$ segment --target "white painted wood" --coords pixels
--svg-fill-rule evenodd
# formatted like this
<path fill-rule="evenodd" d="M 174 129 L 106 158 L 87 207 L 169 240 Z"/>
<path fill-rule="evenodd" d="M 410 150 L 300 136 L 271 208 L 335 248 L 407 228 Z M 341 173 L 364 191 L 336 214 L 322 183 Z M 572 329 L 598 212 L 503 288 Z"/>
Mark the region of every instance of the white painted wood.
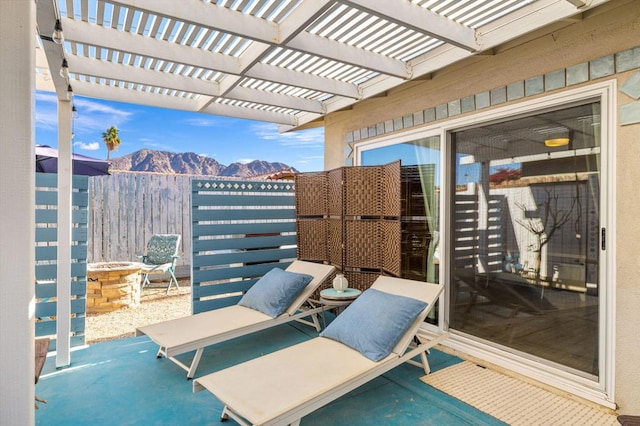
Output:
<path fill-rule="evenodd" d="M 77 80 L 73 82 L 74 93 L 83 96 L 141 105 L 145 105 L 195 112 L 202 112 L 227 116 L 293 125 L 297 123 L 293 115 L 228 105 L 216 104 L 201 110 L 201 101 L 196 97 L 191 98 L 159 93 L 145 92 L 133 89 L 109 86 Z M 328 83 L 332 82 L 328 79 L 324 79 Z M 207 103 L 211 98 L 206 98 Z"/>
<path fill-rule="evenodd" d="M 84 96 L 116 101 L 131 103 L 139 105 L 145 105 L 154 106 L 176 110 L 197 111 L 197 101 L 190 98 L 160 94 L 127 88 L 102 85 L 78 80 L 74 82 L 74 93 Z"/>
<path fill-rule="evenodd" d="M 428 7 L 404 0 L 308 0 L 284 5 L 274 15 L 273 5 L 259 2 L 228 7 L 196 0 L 186 0 L 178 4 L 170 0 L 118 0 L 114 2 L 111 25 L 104 26 L 105 3 L 97 2 L 96 24 L 80 17 L 91 16 L 90 2 L 67 2 L 69 9 L 61 21 L 67 42 L 65 49 L 72 73 L 81 78 L 73 81 L 75 93 L 90 97 L 272 122 L 298 129 L 328 113 L 346 108 L 361 100 L 387 92 L 407 81 L 436 71 L 479 52 L 488 50 L 555 22 L 570 19 L 607 1 L 556 0 L 483 2 L 447 10 L 432 1 Z M 47 41 L 44 46 L 56 92 L 61 100 L 66 89 L 57 72 L 63 54 L 61 46 Z M 55 13 L 55 1 L 38 1 L 38 28 L 49 35 Z M 323 100 L 319 106 L 306 99 L 307 95 L 281 96 L 276 88 L 279 84 L 320 92 Z M 108 54 L 103 61 L 79 56 L 78 45 L 91 45 L 106 49 Z M 246 77 L 276 83 L 273 88 L 265 90 L 238 89 Z M 151 59 L 151 66 L 136 66 L 123 60 L 124 54 L 111 55 L 116 51 Z M 191 65 L 195 73 L 212 72 L 211 82 L 175 71 Z M 159 61 L 166 61 L 170 67 L 165 71 L 154 70 Z M 143 32 L 151 16 L 157 16 L 150 32 Z M 90 82 L 80 81 L 86 75 L 105 78 Z M 114 85 L 114 81 L 128 83 L 127 89 Z M 193 33 L 185 40 L 186 30 L 195 25 Z M 317 68 L 304 68 L 309 61 L 315 61 Z M 124 20 L 123 28 L 115 28 L 113 23 Z M 140 22 L 134 26 L 134 13 L 140 15 Z M 203 30 L 207 37 L 195 40 Z M 46 77 L 37 79 L 45 87 Z M 160 32 L 161 21 L 168 24 Z M 171 32 L 181 26 L 177 35 Z"/>
<path fill-rule="evenodd" d="M 71 331 L 71 261 L 72 193 L 72 158 L 71 139 L 72 103 L 68 101 L 58 101 L 58 146 L 59 156 L 58 160 L 57 191 L 58 204 L 57 209 L 57 239 L 58 243 L 57 252 L 57 290 L 56 349 L 56 367 L 67 367 L 70 363 Z"/>
<path fill-rule="evenodd" d="M 66 40 L 73 40 L 116 50 L 121 50 L 123 45 L 127 46 L 127 51 L 134 54 L 161 59 L 167 61 L 208 69 L 215 69 L 224 73 L 239 75 L 242 69 L 239 59 L 222 54 L 179 45 L 135 34 L 131 34 L 120 31 L 115 32 L 105 28 L 69 19 L 63 19 Z M 351 85 L 334 80 L 332 90 L 327 87 L 328 79 L 309 74 L 302 73 L 260 63 L 250 70 L 244 72 L 245 76 L 257 78 L 288 84 L 298 85 L 297 81 L 304 84 L 299 87 L 306 87 L 325 92 L 334 92 L 354 98 L 357 92 Z M 159 73 L 149 71 L 148 75 L 155 75 Z M 70 65 L 75 58 L 69 57 Z M 292 75 L 298 76 L 292 82 Z M 107 74 L 102 70 L 101 75 Z M 153 84 L 148 80 L 146 84 Z M 280 72 L 286 75 L 279 76 Z M 305 79 L 311 80 L 305 83 Z"/>
<path fill-rule="evenodd" d="M 357 86 L 337 80 L 323 77 L 308 73 L 303 73 L 284 68 L 267 65 L 262 63 L 258 63 L 249 71 L 245 72 L 245 76 L 294 86 L 329 93 L 334 93 L 335 95 L 348 97 L 356 99 L 360 97 Z"/>
<path fill-rule="evenodd" d="M 134 9 L 149 10 L 164 16 L 176 17 L 178 20 L 206 27 L 212 27 L 212 23 L 215 22 L 215 28 L 224 32 L 256 40 L 277 40 L 278 34 L 278 29 L 277 25 L 266 20 L 235 12 L 223 7 L 219 7 L 197 0 L 183 0 L 177 4 L 174 0 L 117 0 L 113 2 Z"/>
<path fill-rule="evenodd" d="M 127 46 L 125 50 L 130 53 L 143 56 L 209 69 L 214 68 L 225 73 L 239 73 L 239 59 L 219 53 L 197 49 L 182 45 L 178 45 L 162 40 L 155 39 L 133 33 L 129 33 L 122 31 L 115 31 L 87 23 L 64 18 L 62 22 L 66 39 L 70 41 L 76 41 L 115 50 L 122 50 L 123 46 Z"/>
<path fill-rule="evenodd" d="M 110 78 L 123 81 L 149 85 L 211 96 L 219 96 L 219 83 L 215 81 L 209 81 L 201 79 L 192 78 L 167 72 L 148 69 L 78 56 L 70 56 L 68 59 L 69 67 L 73 69 L 75 73 L 104 78 Z"/>
<path fill-rule="evenodd" d="M 374 15 L 379 16 L 391 22 L 414 29 L 418 32 L 424 32 L 434 37 L 445 41 L 453 45 L 472 52 L 480 49 L 475 38 L 475 32 L 471 29 L 421 7 L 417 7 L 409 2 L 393 2 L 386 0 L 345 0 L 344 2 Z"/>
<path fill-rule="evenodd" d="M 292 11 L 285 21 L 279 24 L 279 43 L 284 44 L 301 33 L 307 27 L 322 15 L 327 10 L 332 6 L 332 1 L 328 0 L 316 0 L 312 2 L 303 2 Z"/>
<path fill-rule="evenodd" d="M 323 113 L 324 111 L 322 104 L 314 100 L 264 91 L 260 90 L 250 89 L 246 87 L 236 86 L 224 96 L 231 99 L 249 101 L 264 104 L 274 104 L 287 108 L 318 113 Z"/>
<path fill-rule="evenodd" d="M 293 114 L 288 114 L 271 111 L 259 110 L 249 107 L 235 106 L 226 104 L 214 103 L 210 103 L 209 105 L 199 111 L 200 112 L 216 115 L 228 116 L 260 121 L 293 125 L 297 125 L 297 120 Z"/>
<path fill-rule="evenodd" d="M 34 411 L 34 368 L 35 254 L 35 167 L 34 163 L 35 113 L 35 81 L 33 74 L 35 63 L 36 8 L 34 1 L 0 1 L 0 49 L 2 56 L 0 68 L 0 144 L 2 151 L 0 158 L 0 209 L 2 216 L 0 223 L 0 268 L 2 274 L 0 288 L 0 425 L 31 425 L 35 424 Z"/>
<path fill-rule="evenodd" d="M 41 35 L 46 38 L 41 40 L 46 56 L 50 72 L 48 76 L 54 84 L 58 99 L 66 99 L 67 88 L 68 84 L 67 80 L 62 77 L 59 72 L 64 55 L 62 45 L 57 44 L 52 41 L 51 37 L 56 20 L 59 15 L 57 8 L 57 2 L 49 1 L 40 1 L 35 3 L 37 4 L 37 11 L 36 15 L 37 21 L 37 29 Z M 34 42 L 33 47 L 37 44 Z"/>
<path fill-rule="evenodd" d="M 548 24 L 572 17 L 579 12 L 569 1 L 539 0 L 519 10 L 485 26 L 477 34 L 483 49 L 489 49 L 539 28 L 541 22 Z M 590 9 L 602 4 L 607 3 L 608 0 L 593 0 L 588 3 Z"/>
<path fill-rule="evenodd" d="M 565 0 L 567 1 L 576 7 L 579 8 L 585 7 L 589 5 L 590 3 L 590 1 L 586 0 Z"/>
<path fill-rule="evenodd" d="M 301 32 L 292 41 L 288 43 L 288 47 L 303 52 L 348 64 L 364 68 L 384 74 L 406 79 L 410 78 L 410 74 L 404 62 L 383 55 L 325 38 L 316 36 L 306 32 Z"/>

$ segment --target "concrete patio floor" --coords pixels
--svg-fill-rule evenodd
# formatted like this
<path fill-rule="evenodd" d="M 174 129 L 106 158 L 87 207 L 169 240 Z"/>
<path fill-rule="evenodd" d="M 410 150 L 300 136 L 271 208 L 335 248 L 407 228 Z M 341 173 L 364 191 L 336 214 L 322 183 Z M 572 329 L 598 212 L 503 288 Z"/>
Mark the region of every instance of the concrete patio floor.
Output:
<path fill-rule="evenodd" d="M 185 372 L 169 360 L 156 358 L 157 346 L 144 336 L 94 344 L 72 352 L 72 364 L 67 368 L 56 370 L 52 355 L 48 358 L 36 389 L 36 395 L 49 401 L 36 410 L 36 425 L 218 425 L 222 404 L 209 392 L 192 393 L 192 381 L 186 379 Z M 302 419 L 301 425 L 503 425 L 504 423 L 420 381 L 424 373 L 421 368 L 405 364 L 379 377 Z M 205 350 L 196 377 L 251 359 L 317 336 L 312 328 L 299 324 L 287 324 L 210 347 Z M 429 356 L 431 368 L 436 371 L 458 363 L 460 359 L 434 349 Z M 274 393 L 287 384 L 274 384 Z M 235 424 L 231 419 L 227 424 Z"/>

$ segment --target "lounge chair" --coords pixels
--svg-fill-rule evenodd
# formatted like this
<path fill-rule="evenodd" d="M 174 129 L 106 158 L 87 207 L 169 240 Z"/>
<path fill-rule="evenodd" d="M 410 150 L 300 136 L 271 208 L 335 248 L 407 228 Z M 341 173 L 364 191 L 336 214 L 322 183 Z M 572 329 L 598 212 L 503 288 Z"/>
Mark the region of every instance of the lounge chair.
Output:
<path fill-rule="evenodd" d="M 251 424 L 270 425 L 299 424 L 301 418 L 356 388 L 405 362 L 423 366 L 426 375 L 430 372 L 426 354 L 427 350 L 447 338 L 449 334 L 443 334 L 431 340 L 418 333 L 419 327 L 435 304 L 443 289 L 441 285 L 389 277 L 378 277 L 374 284 L 348 307 L 316 338 L 196 379 L 193 384 L 194 392 L 208 390 L 225 405 L 220 420 L 230 417 L 243 425 Z M 405 331 L 397 333 L 395 337 L 383 342 L 387 346 L 388 354 L 372 352 L 368 346 L 374 342 L 381 343 L 375 335 L 381 324 L 398 325 L 409 324 Z M 388 303 L 382 299 L 376 300 L 381 294 L 385 297 L 404 296 L 401 303 Z M 417 305 L 422 302 L 422 306 L 412 306 L 413 312 L 401 312 L 405 305 Z M 421 364 L 411 360 L 420 355 Z M 337 330 L 332 330 L 333 325 L 337 325 Z M 418 343 L 412 344 L 416 336 Z M 369 293 L 375 297 L 366 298 Z"/>
<path fill-rule="evenodd" d="M 139 256 L 142 262 L 141 273 L 144 274 L 141 289 L 150 283 L 149 274 L 163 274 L 168 272 L 170 276 L 167 288 L 167 295 L 173 283 L 175 283 L 176 288 L 179 288 L 178 281 L 175 275 L 175 270 L 176 262 L 179 256 L 178 253 L 181 236 L 178 234 L 154 234 L 148 242 L 146 254 Z"/>
<path fill-rule="evenodd" d="M 137 328 L 136 335 L 146 335 L 160 346 L 157 357 L 166 357 L 187 371 L 187 379 L 193 378 L 205 347 L 295 320 L 314 325 L 319 332 L 320 326 L 316 315 L 325 308 L 321 307 L 311 307 L 307 309 L 303 306 L 314 292 L 335 270 L 334 266 L 296 260 L 287 267 L 286 271 L 309 275 L 314 278 L 303 288 L 301 292 L 288 306 L 284 312 L 274 318 L 262 312 L 239 304 L 176 319 Z M 192 363 L 188 366 L 174 357 L 194 350 L 196 351 Z M 307 317 L 312 317 L 313 323 L 302 320 Z"/>

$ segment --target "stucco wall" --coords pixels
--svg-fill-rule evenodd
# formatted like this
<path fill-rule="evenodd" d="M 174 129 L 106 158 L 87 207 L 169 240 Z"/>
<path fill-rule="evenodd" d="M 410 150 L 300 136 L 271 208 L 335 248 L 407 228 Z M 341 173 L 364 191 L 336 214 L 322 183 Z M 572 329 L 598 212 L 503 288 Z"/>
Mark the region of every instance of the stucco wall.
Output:
<path fill-rule="evenodd" d="M 640 0 L 630 1 L 615 1 L 585 13 L 573 22 L 561 22 L 495 49 L 488 55 L 480 55 L 433 73 L 430 80 L 410 82 L 382 96 L 355 104 L 351 110 L 330 114 L 325 119 L 325 169 L 332 169 L 345 164 L 345 154 L 349 149 L 345 135 L 350 132 L 468 96 L 571 66 L 640 46 Z M 616 321 L 615 396 L 621 414 L 640 415 L 640 370 L 637 365 L 640 352 L 640 334 L 636 331 L 640 321 L 640 226 L 637 218 L 640 209 L 640 124 L 617 126 L 616 157 L 616 210 L 617 230 L 615 234 L 616 262 Z M 596 80 L 618 79 L 618 87 L 640 70 L 635 70 Z M 633 102 L 632 98 L 618 91 L 617 96 L 618 107 Z M 582 85 L 593 84 L 593 80 Z"/>
<path fill-rule="evenodd" d="M 620 405 L 620 413 L 640 415 L 640 369 L 639 365 L 640 351 L 640 281 L 640 222 L 638 218 L 640 211 L 640 124 L 617 127 L 617 151 L 616 190 L 617 194 L 616 211 L 617 228 L 616 237 L 616 272 L 617 276 L 616 291 L 616 323 L 617 329 L 615 338 L 616 350 L 616 402 Z M 634 100 L 619 91 L 618 106 L 628 104 Z M 619 87 L 634 73 L 628 73 L 618 78 Z M 636 21 L 636 28 L 640 27 L 640 21 Z M 636 2 L 639 9 L 640 2 Z"/>

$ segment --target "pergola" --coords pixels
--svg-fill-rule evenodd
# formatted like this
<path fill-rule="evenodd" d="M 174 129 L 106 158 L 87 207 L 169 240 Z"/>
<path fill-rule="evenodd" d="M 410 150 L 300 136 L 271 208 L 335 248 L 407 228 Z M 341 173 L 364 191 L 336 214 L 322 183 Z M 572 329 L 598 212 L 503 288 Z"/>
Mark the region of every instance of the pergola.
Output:
<path fill-rule="evenodd" d="M 56 90 L 59 100 L 67 100 L 69 92 L 88 97 L 277 123 L 283 131 L 320 121 L 326 114 L 349 107 L 361 100 L 380 95 L 409 80 L 431 78 L 432 72 L 472 55 L 491 55 L 494 48 L 510 40 L 557 21 L 581 19 L 581 13 L 606 1 L 600 0 L 181 0 L 37 0 L 37 28 L 44 55 L 37 55 L 37 88 Z M 58 21 L 65 40 L 58 44 L 51 38 Z M 69 76 L 62 77 L 58 70 L 67 65 Z"/>

